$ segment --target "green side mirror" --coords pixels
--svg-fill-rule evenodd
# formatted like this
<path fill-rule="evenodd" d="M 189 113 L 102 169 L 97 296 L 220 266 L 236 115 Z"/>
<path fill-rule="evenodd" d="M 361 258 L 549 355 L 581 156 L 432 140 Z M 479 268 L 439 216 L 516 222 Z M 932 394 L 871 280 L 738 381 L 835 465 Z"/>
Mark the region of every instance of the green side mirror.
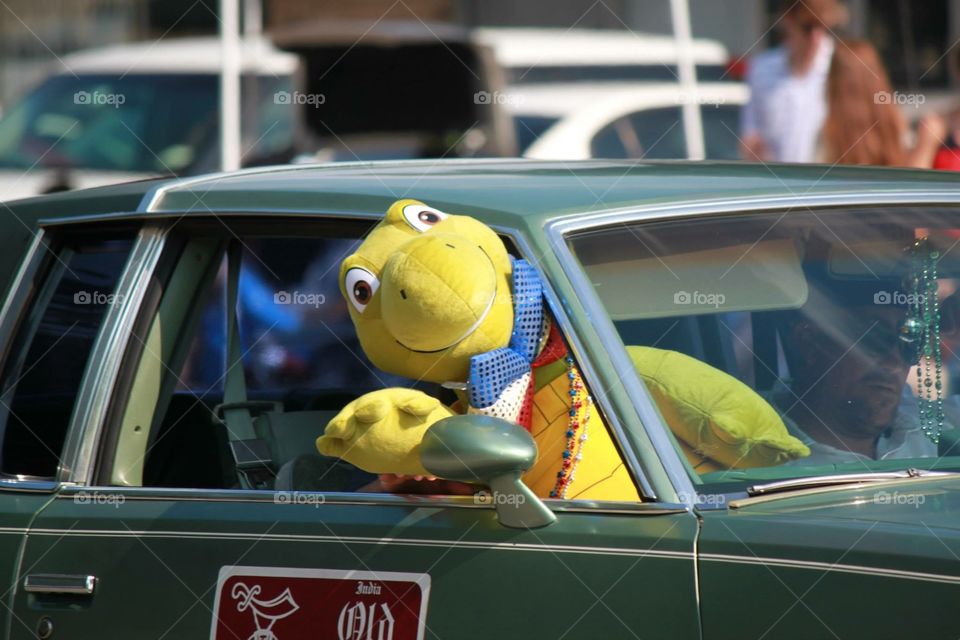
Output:
<path fill-rule="evenodd" d="M 537 447 L 531 435 L 520 426 L 501 419 L 478 415 L 461 415 L 441 419 L 427 430 L 422 441 L 420 456 L 423 467 L 436 476 L 461 482 L 486 484 L 490 490 L 485 501 L 494 505 L 500 522 L 505 526 L 519 528 L 535 528 L 545 526 L 555 521 L 557 516 L 520 480 L 521 475 L 533 466 L 537 458 Z"/>

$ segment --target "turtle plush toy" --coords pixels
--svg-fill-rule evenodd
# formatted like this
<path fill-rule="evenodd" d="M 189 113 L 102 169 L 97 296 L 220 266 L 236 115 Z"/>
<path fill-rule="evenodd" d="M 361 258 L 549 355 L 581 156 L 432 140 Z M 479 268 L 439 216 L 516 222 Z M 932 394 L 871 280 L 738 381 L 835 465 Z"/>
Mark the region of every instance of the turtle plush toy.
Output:
<path fill-rule="evenodd" d="M 510 256 L 495 231 L 471 217 L 445 214 L 414 199 L 396 201 L 358 248 L 341 266 L 340 283 L 363 350 L 376 367 L 393 374 L 438 383 L 455 390 L 459 399 L 451 408 L 423 392 L 404 388 L 388 388 L 368 393 L 348 404 L 328 425 L 316 444 L 321 454 L 339 457 L 368 472 L 428 476 L 419 459 L 419 445 L 425 431 L 436 421 L 457 413 L 485 414 L 516 422 L 530 431 L 538 447 L 538 460 L 522 479 L 538 496 L 621 501 L 638 501 L 636 488 L 544 303 L 540 278 L 533 265 Z M 726 374 L 682 354 L 643 347 L 630 347 L 630 354 L 663 411 L 693 464 L 709 461 L 708 468 L 776 464 L 807 454 L 802 444 L 790 437 L 778 415 L 751 389 Z"/>

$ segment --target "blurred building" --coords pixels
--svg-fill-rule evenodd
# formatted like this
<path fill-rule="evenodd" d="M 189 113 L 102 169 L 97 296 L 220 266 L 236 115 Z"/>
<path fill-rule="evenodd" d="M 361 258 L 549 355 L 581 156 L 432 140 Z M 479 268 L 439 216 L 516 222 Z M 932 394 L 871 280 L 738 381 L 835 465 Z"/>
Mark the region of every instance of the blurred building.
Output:
<path fill-rule="evenodd" d="M 57 64 L 57 57 L 79 49 L 141 39 L 216 32 L 218 0 L 5 0 L 0 7 L 0 104 L 8 102 L 44 74 L 49 64 Z M 467 26 L 538 26 L 615 29 L 659 33 L 671 32 L 670 0 L 418 0 L 397 3 L 391 0 L 261 0 L 268 23 L 272 14 L 337 16 L 342 19 L 380 15 L 386 6 L 397 17 L 413 12 L 426 21 L 447 20 Z M 952 55 L 945 55 L 960 39 L 960 0 L 846 0 L 851 15 L 848 32 L 871 39 L 883 53 L 895 85 L 903 89 L 960 87 L 953 72 Z M 776 29 L 769 29 L 778 0 L 689 0 L 694 37 L 717 39 L 727 46 L 734 61 L 776 43 Z"/>

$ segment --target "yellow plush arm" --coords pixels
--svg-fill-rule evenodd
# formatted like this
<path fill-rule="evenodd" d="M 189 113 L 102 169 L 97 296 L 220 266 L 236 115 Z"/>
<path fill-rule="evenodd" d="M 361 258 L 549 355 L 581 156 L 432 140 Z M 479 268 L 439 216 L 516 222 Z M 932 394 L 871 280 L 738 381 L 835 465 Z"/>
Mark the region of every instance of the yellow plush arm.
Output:
<path fill-rule="evenodd" d="M 321 454 L 340 458 L 370 473 L 389 473 L 405 475 L 430 475 L 421 465 L 419 457 L 420 443 L 427 428 L 440 419 L 453 415 L 453 411 L 434 398 L 422 392 L 404 388 L 389 388 L 366 394 L 348 404 L 327 426 L 323 435 L 316 440 L 317 447 Z"/>
<path fill-rule="evenodd" d="M 682 353 L 646 347 L 629 346 L 627 350 L 636 368 L 691 463 L 700 473 L 719 469 L 775 466 L 797 458 L 808 456 L 810 452 L 807 446 L 789 434 L 780 416 L 763 398 L 747 385 L 728 374 Z"/>

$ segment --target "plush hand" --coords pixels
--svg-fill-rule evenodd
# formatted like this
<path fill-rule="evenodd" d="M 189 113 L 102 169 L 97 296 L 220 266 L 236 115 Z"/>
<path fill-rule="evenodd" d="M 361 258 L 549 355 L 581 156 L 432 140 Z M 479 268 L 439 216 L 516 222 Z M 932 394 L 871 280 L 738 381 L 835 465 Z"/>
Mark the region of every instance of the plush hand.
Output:
<path fill-rule="evenodd" d="M 453 411 L 434 398 L 419 391 L 403 388 L 388 388 L 366 394 L 350 403 L 328 424 L 324 433 L 316 442 L 318 450 L 324 455 L 338 457 L 369 473 L 429 476 L 419 459 L 420 444 L 427 428 L 440 419 L 454 415 Z"/>

